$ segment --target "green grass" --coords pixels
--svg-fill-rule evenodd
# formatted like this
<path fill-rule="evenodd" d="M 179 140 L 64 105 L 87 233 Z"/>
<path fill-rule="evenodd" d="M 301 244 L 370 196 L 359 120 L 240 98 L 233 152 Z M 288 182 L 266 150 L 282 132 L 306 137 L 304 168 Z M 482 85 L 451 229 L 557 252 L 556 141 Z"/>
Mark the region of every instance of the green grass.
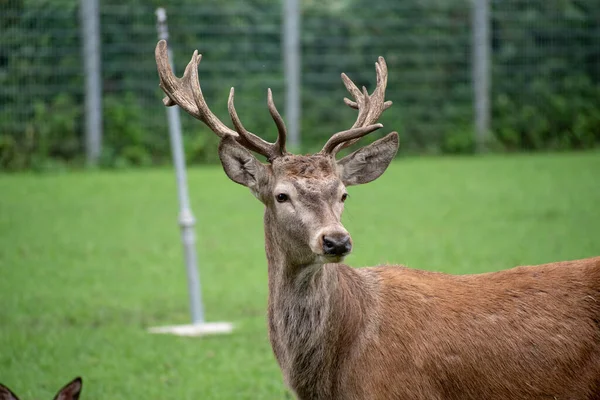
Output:
<path fill-rule="evenodd" d="M 176 218 L 178 207 L 172 170 L 75 173 L 60 175 L 0 175 L 0 381 L 14 389 L 23 399 L 49 399 L 58 388 L 78 374 L 84 377 L 83 399 L 284 399 L 285 390 L 267 339 L 266 322 L 267 277 L 262 232 L 262 205 L 244 188 L 229 181 L 219 166 L 189 170 L 189 183 L 197 222 L 199 260 L 208 320 L 235 322 L 236 330 L 230 337 L 184 338 L 147 334 L 146 327 L 188 322 L 187 285 Z M 600 153 L 411 159 L 397 160 L 378 181 L 351 189 L 344 219 L 356 245 L 347 262 L 354 267 L 388 262 L 403 263 L 411 267 L 459 273 L 473 273 L 503 269 L 519 264 L 532 264 L 600 255 Z"/>

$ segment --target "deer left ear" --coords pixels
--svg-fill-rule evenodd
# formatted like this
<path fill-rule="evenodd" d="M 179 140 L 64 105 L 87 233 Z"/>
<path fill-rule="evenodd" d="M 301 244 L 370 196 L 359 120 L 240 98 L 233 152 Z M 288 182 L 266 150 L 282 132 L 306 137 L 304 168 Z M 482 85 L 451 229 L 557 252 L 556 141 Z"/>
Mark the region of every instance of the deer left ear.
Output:
<path fill-rule="evenodd" d="M 397 152 L 399 144 L 399 138 L 397 132 L 392 132 L 383 138 L 376 141 L 367 146 L 363 147 L 343 158 L 337 162 L 343 184 L 348 186 L 367 183 L 373 181 L 383 174 L 395 156 Z"/>
<path fill-rule="evenodd" d="M 4 385 L 0 383 L 0 400 L 19 400 L 17 396 L 7 387 Z"/>

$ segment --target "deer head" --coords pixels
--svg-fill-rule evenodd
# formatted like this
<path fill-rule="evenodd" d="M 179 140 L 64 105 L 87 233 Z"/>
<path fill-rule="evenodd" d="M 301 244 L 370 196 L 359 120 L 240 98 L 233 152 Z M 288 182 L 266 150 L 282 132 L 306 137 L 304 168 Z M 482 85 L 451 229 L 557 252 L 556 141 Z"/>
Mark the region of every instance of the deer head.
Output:
<path fill-rule="evenodd" d="M 79 377 L 77 377 L 60 389 L 55 396 L 53 400 L 78 400 L 82 389 L 82 379 Z M 0 385 L 0 400 L 19 400 L 19 398 L 7 387 L 1 384 Z"/>
<path fill-rule="evenodd" d="M 268 90 L 267 105 L 278 130 L 278 140 L 270 144 L 244 128 L 234 108 L 234 88 L 229 91 L 228 110 L 235 130 L 229 128 L 210 111 L 202 94 L 197 70 L 201 57 L 196 50 L 186 68 L 182 78 L 175 77 L 170 68 L 166 41 L 159 41 L 155 53 L 161 87 L 167 96 L 163 101 L 166 106 L 178 105 L 191 115 L 203 122 L 220 137 L 219 154 L 222 165 L 228 177 L 235 182 L 245 186 L 266 206 L 265 227 L 277 247 L 269 251 L 281 251 L 291 265 L 319 264 L 340 261 L 352 250 L 352 242 L 349 234 L 340 222 L 347 194 L 345 187 L 369 182 L 377 178 L 383 173 L 394 157 L 398 148 L 398 136 L 395 131 L 337 161 L 336 154 L 340 149 L 350 146 L 364 136 L 382 127 L 376 122 L 384 110 L 391 106 L 391 102 L 384 100 L 387 81 L 387 68 L 384 60 L 381 56 L 376 64 L 377 87 L 370 96 L 364 86 L 362 91 L 343 73 L 342 80 L 355 101 L 344 99 L 347 105 L 358 110 L 358 117 L 351 129 L 334 134 L 327 142 L 321 151 L 312 155 L 293 155 L 286 151 L 286 127 L 274 104 L 271 89 Z M 268 165 L 259 161 L 251 152 L 266 156 Z"/>

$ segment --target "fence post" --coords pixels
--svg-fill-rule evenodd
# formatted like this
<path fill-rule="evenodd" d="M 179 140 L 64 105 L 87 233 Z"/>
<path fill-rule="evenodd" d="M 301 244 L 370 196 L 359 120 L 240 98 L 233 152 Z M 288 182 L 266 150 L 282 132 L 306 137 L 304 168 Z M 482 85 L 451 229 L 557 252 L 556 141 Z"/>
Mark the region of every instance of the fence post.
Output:
<path fill-rule="evenodd" d="M 489 140 L 488 136 L 490 132 L 490 58 L 489 9 L 489 0 L 473 0 L 472 19 L 472 36 L 473 56 L 472 75 L 474 95 L 475 135 L 475 142 L 477 146 L 477 151 L 481 152 L 485 151 L 486 145 Z"/>
<path fill-rule="evenodd" d="M 300 74 L 301 70 L 300 59 L 300 11 L 299 0 L 284 0 L 283 13 L 284 65 L 286 88 L 286 93 L 285 112 L 289 134 L 289 144 L 292 150 L 298 149 L 301 143 L 300 134 L 301 97 L 300 82 Z"/>
<path fill-rule="evenodd" d="M 101 152 L 102 140 L 102 89 L 101 82 L 100 49 L 99 16 L 98 0 L 81 0 L 80 5 L 80 19 L 83 41 L 83 54 L 85 81 L 85 134 L 86 160 L 87 164 L 92 166 L 97 164 Z"/>

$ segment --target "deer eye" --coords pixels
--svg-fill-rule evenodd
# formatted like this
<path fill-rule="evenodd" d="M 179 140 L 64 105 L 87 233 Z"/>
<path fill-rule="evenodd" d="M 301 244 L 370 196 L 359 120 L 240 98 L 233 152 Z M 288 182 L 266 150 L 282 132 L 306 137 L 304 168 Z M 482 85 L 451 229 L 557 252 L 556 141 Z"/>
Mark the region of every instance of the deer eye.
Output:
<path fill-rule="evenodd" d="M 344 193 L 341 198 L 341 201 L 344 202 L 345 202 L 348 196 L 348 194 L 346 193 Z"/>
<path fill-rule="evenodd" d="M 288 200 L 289 199 L 287 194 L 281 193 L 276 196 L 276 200 L 280 203 L 282 203 Z"/>

